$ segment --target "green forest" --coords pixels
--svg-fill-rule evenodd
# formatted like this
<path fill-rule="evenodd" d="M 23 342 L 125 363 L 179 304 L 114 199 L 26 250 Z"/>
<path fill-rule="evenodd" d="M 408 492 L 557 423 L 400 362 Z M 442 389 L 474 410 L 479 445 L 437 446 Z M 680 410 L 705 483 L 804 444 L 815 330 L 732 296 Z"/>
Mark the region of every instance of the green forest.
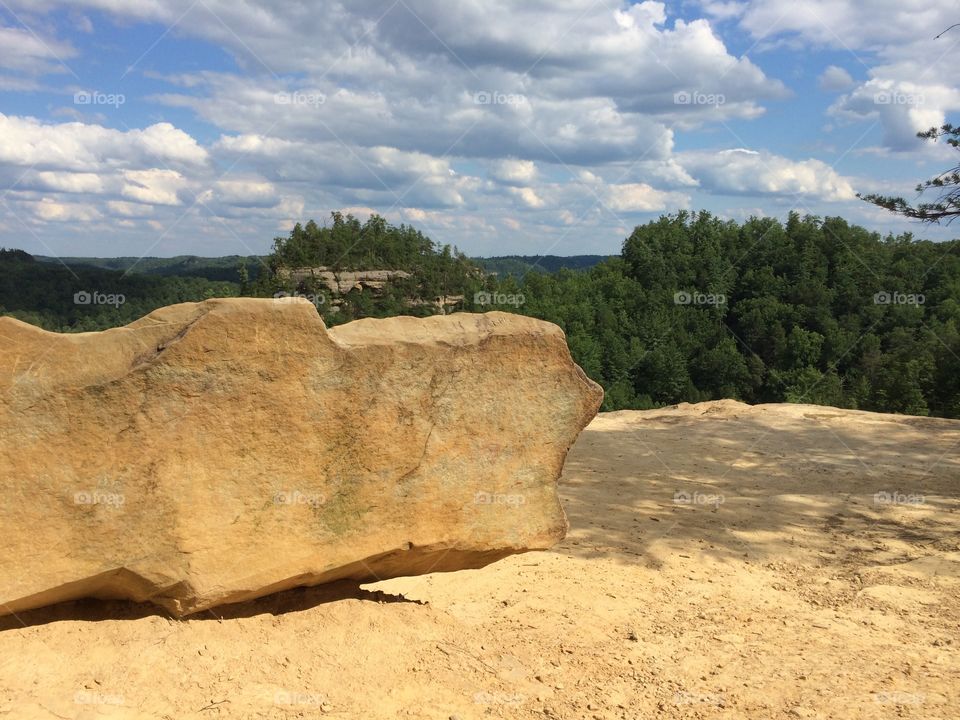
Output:
<path fill-rule="evenodd" d="M 216 281 L 201 277 L 187 276 L 161 276 L 136 272 L 136 267 L 126 271 L 106 269 L 82 263 L 44 262 L 21 250 L 0 250 L 0 315 L 9 315 L 51 331 L 66 332 L 94 331 L 127 324 L 160 307 L 183 302 L 239 295 L 241 285 L 234 281 Z"/>
<path fill-rule="evenodd" d="M 938 243 L 916 240 L 909 234 L 884 237 L 835 217 L 752 218 L 740 224 L 704 213 L 678 212 L 635 228 L 616 257 L 587 256 L 569 262 L 517 256 L 488 260 L 472 259 L 408 226 L 393 226 L 377 215 L 364 222 L 333 212 L 330 224 L 299 223 L 288 236 L 275 239 L 272 253 L 264 258 L 232 258 L 220 263 L 191 260 L 178 272 L 165 272 L 160 262 L 150 274 L 82 264 L 39 262 L 21 251 L 0 251 L 0 311 L 52 330 L 81 331 L 124 324 L 162 305 L 217 296 L 250 295 L 267 297 L 296 292 L 318 298 L 317 308 L 329 325 L 362 317 L 495 310 L 520 313 L 555 322 L 565 330 L 573 357 L 606 391 L 603 410 L 641 408 L 730 397 L 751 403 L 801 402 L 906 414 L 960 417 L 960 240 Z M 310 279 L 292 281 L 290 269 L 318 267 L 336 270 L 400 269 L 411 275 L 390 281 L 381 292 L 355 289 L 333 301 L 325 287 Z M 191 267 L 214 268 L 205 274 L 221 279 L 224 262 L 232 263 L 233 281 L 188 275 Z M 77 304 L 75 293 L 101 293 L 86 304 Z M 109 304 L 110 296 L 124 295 L 124 303 Z M 435 302 L 453 296 L 452 306 Z"/>
<path fill-rule="evenodd" d="M 642 408 L 685 401 L 732 398 L 750 402 L 801 402 L 898 413 L 960 417 L 960 242 L 915 241 L 909 234 L 884 238 L 840 219 L 790 216 L 785 225 L 771 218 L 753 218 L 741 224 L 702 214 L 677 213 L 636 228 L 623 245 L 622 256 L 580 273 L 529 274 L 521 286 L 527 302 L 520 311 L 555 322 L 564 327 L 573 354 L 586 372 L 606 389 L 605 409 Z"/>

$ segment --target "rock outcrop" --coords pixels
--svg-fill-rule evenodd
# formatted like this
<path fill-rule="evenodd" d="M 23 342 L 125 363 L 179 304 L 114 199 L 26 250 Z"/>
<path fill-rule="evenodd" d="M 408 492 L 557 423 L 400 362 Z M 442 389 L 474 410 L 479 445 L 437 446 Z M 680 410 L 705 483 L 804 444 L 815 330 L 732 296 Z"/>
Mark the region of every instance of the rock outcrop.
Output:
<path fill-rule="evenodd" d="M 323 284 L 332 293 L 339 295 L 344 295 L 355 289 L 372 289 L 378 291 L 382 290 L 391 280 L 408 278 L 412 274 L 401 270 L 388 270 L 376 269 L 356 271 L 336 271 L 323 266 L 312 268 L 296 268 L 292 270 L 281 271 L 281 277 L 288 277 L 296 283 L 311 279 Z"/>
<path fill-rule="evenodd" d="M 327 305 L 331 313 L 339 312 L 345 295 L 353 291 L 368 292 L 375 297 L 381 297 L 390 282 L 412 277 L 411 273 L 401 270 L 383 270 L 377 269 L 353 271 L 346 270 L 335 271 L 323 266 L 287 269 L 279 268 L 278 277 L 292 282 L 298 289 L 292 293 L 280 290 L 275 297 L 301 296 L 312 300 L 316 304 Z M 432 306 L 443 314 L 463 303 L 464 295 L 459 295 L 441 295 L 429 299 L 409 298 L 405 300 L 405 307 Z M 301 293 L 300 288 L 309 283 L 306 287 L 324 286 L 329 294 Z"/>
<path fill-rule="evenodd" d="M 165 307 L 123 328 L 73 335 L 50 333 L 10 318 L 0 318 L 0 571 L 0 615 L 81 597 L 120 598 L 154 602 L 178 616 L 291 588 L 347 578 L 361 580 L 479 567 L 513 553 L 549 547 L 564 536 L 567 525 L 555 488 L 569 446 L 598 410 L 603 392 L 572 362 L 561 329 L 544 321 L 499 312 L 357 321 L 327 331 L 310 301 L 293 298 L 212 300 Z"/>

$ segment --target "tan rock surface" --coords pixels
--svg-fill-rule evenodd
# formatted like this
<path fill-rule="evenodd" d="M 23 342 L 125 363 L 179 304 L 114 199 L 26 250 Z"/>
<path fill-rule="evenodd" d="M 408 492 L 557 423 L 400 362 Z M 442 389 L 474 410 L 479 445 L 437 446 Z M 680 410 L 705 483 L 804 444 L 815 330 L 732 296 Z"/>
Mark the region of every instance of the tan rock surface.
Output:
<path fill-rule="evenodd" d="M 555 488 L 569 446 L 597 411 L 602 393 L 572 362 L 560 329 L 546 322 L 504 313 L 359 321 L 327 331 L 311 302 L 294 298 L 283 300 L 230 299 L 165 307 L 124 328 L 74 335 L 49 333 L 9 318 L 0 318 L 0 463 L 5 500 L 0 507 L 0 613 L 16 612 L 78 597 L 123 598 L 157 603 L 180 615 L 293 587 L 346 579 L 372 579 L 481 566 L 516 552 L 549 547 L 564 537 L 567 525 Z"/>

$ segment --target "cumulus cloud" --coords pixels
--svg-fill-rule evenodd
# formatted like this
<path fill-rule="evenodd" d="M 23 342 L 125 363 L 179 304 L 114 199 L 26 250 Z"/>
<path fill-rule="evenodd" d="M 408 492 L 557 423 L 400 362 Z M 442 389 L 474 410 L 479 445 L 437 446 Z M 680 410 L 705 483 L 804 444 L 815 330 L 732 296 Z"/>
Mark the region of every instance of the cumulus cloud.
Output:
<path fill-rule="evenodd" d="M 66 193 L 90 193 L 99 194 L 105 191 L 106 185 L 104 178 L 95 173 L 82 172 L 39 171 L 32 174 L 25 184 L 30 185 L 32 180 L 35 185 L 41 189 Z"/>
<path fill-rule="evenodd" d="M 701 187 L 709 192 L 722 195 L 737 195 L 796 196 L 830 202 L 855 199 L 855 192 L 849 180 L 821 161 L 814 159 L 796 161 L 764 151 L 755 151 L 741 148 L 710 153 L 706 152 L 686 153 L 681 156 L 681 161 L 688 171 L 699 180 Z"/>
<path fill-rule="evenodd" d="M 246 76 L 207 72 L 163 78 L 191 92 L 157 94 L 155 101 L 191 109 L 206 120 L 234 134 L 263 134 L 276 121 L 273 135 L 305 141 L 338 140 L 361 147 L 381 146 L 389 136 L 391 146 L 403 151 L 484 158 L 512 156 L 519 159 L 576 164 L 612 161 L 649 153 L 652 158 L 668 156 L 673 137 L 664 124 L 681 116 L 686 124 L 760 115 L 762 99 L 782 97 L 786 89 L 749 60 L 732 54 L 707 20 L 669 19 L 663 2 L 622 3 L 614 7 L 588 0 L 527 4 L 496 0 L 484 5 L 413 0 L 387 7 L 375 2 L 326 2 L 323 13 L 295 4 L 234 3 L 227 0 L 207 0 L 201 8 L 186 0 L 142 4 L 79 0 L 70 7 L 95 7 L 126 19 L 178 24 L 178 31 L 228 47 L 249 72 Z M 701 92 L 724 97 L 721 104 L 677 103 L 675 97 L 684 92 Z M 304 78 L 296 87 L 278 79 L 288 73 Z M 62 4 L 44 0 L 43 7 Z"/>
<path fill-rule="evenodd" d="M 731 0 L 727 1 L 719 0 L 705 0 L 700 3 L 703 10 L 710 16 L 719 20 L 726 20 L 739 17 L 743 14 L 746 9 L 748 3 Z"/>
<path fill-rule="evenodd" d="M 233 179 L 216 181 L 213 188 L 205 192 L 201 198 L 203 202 L 215 201 L 238 207 L 250 208 L 257 207 L 274 207 L 280 202 L 280 198 L 273 184 L 259 179 Z"/>
<path fill-rule="evenodd" d="M 960 109 L 960 100 L 953 86 L 954 55 L 949 35 L 934 41 L 935 36 L 957 21 L 956 8 L 947 3 L 930 3 L 923 0 L 876 0 L 866 3 L 855 0 L 751 0 L 740 24 L 757 38 L 790 37 L 808 45 L 852 52 L 860 63 L 869 67 L 869 78 L 837 101 L 829 110 L 833 115 L 855 120 L 879 120 L 883 130 L 883 143 L 887 149 L 916 151 L 919 146 L 915 133 L 943 122 L 946 113 Z M 848 90 L 855 84 L 831 65 L 821 77 L 821 85 L 830 90 Z"/>
<path fill-rule="evenodd" d="M 115 217 L 134 218 L 142 218 L 151 216 L 156 211 L 153 206 L 140 203 L 114 200 L 106 203 L 109 213 Z"/>
<path fill-rule="evenodd" d="M 884 133 L 884 144 L 892 150 L 916 152 L 922 143 L 916 138 L 917 133 L 944 124 L 947 111 L 960 109 L 960 90 L 943 84 L 926 84 L 888 79 L 874 78 L 860 85 L 852 92 L 839 98 L 830 108 L 830 112 L 840 117 L 850 119 L 876 118 L 880 120 Z"/>
<path fill-rule="evenodd" d="M 40 74 L 54 72 L 68 72 L 68 68 L 62 64 L 63 60 L 73 58 L 78 52 L 68 43 L 51 38 L 43 38 L 25 28 L 0 26 L 0 54 L 3 58 L 3 69 L 24 72 L 30 74 Z"/>
<path fill-rule="evenodd" d="M 831 92 L 848 90 L 856 84 L 850 74 L 843 68 L 833 65 L 828 65 L 818 78 L 818 83 L 820 88 L 826 91 Z"/>
<path fill-rule="evenodd" d="M 675 210 L 689 205 L 689 197 L 683 194 L 658 190 L 644 183 L 613 184 L 606 188 L 606 204 L 612 211 L 629 213 L 638 212 L 657 212 L 667 210 Z"/>
<path fill-rule="evenodd" d="M 451 173 L 450 160 L 419 152 L 409 152 L 381 145 L 369 148 L 347 147 L 337 141 L 319 142 L 295 141 L 252 134 L 220 137 L 213 149 L 229 163 L 244 161 L 273 182 L 304 184 L 339 193 L 341 201 L 337 205 L 375 201 L 391 206 L 438 207 L 457 207 L 464 203 L 463 192 L 477 187 L 476 179 Z"/>
<path fill-rule="evenodd" d="M 767 102 L 789 97 L 788 87 L 764 70 L 766 57 L 741 55 L 720 35 L 738 24 L 756 40 L 773 43 L 784 37 L 809 45 L 840 47 L 836 34 L 875 65 L 858 85 L 840 66 L 829 66 L 820 77 L 821 88 L 841 94 L 830 111 L 837 121 L 881 120 L 888 145 L 952 108 L 953 96 L 926 91 L 937 84 L 938 73 L 923 74 L 918 53 L 892 49 L 943 18 L 942 8 L 917 19 L 917 0 L 905 0 L 908 12 L 887 8 L 912 26 L 864 31 L 863 26 L 892 24 L 853 0 L 794 2 L 782 0 L 701 0 L 678 9 L 663 2 L 568 0 L 553 3 L 494 0 L 484 4 L 410 0 L 392 5 L 369 1 L 326 0 L 320 12 L 313 4 L 223 0 L 143 2 L 96 0 L 7 0 L 35 15 L 68 7 L 72 18 L 94 17 L 79 30 L 96 34 L 115 24 L 155 23 L 233 54 L 235 71 L 161 62 L 163 42 L 128 70 L 149 78 L 152 94 L 118 109 L 59 107 L 74 123 L 0 114 L 0 179 L 18 184 L 10 193 L 39 221 L 116 222 L 161 233 L 173 224 L 260 240 L 307 214 L 322 219 L 332 207 L 382 212 L 393 221 L 412 221 L 447 240 L 468 239 L 476 250 L 512 238 L 549 245 L 559 237 L 613 236 L 629 223 L 611 222 L 609 215 L 655 213 L 691 206 L 692 195 L 753 195 L 756 199 L 800 197 L 834 203 L 854 197 L 849 181 L 818 159 L 791 159 L 769 151 L 677 151 L 697 128 L 697 147 L 724 144 L 728 131 L 765 114 Z M 75 84 L 56 56 L 72 61 L 77 53 L 68 42 L 30 37 L 8 27 L 0 42 L 19 65 L 0 81 L 26 88 L 48 80 L 42 73 L 65 75 L 58 84 Z M 906 89 L 908 80 L 923 88 L 928 101 L 922 108 L 881 107 L 864 102 L 879 87 Z M 143 126 L 143 116 L 178 118 Z M 130 114 L 136 105 L 149 107 L 150 115 Z M 49 107 L 63 106 L 64 87 Z"/>
<path fill-rule="evenodd" d="M 178 196 L 178 192 L 186 188 L 188 181 L 182 174 L 176 171 L 167 169 L 150 169 L 148 170 L 128 170 L 123 172 L 124 182 L 121 193 L 126 198 L 143 203 L 157 205 L 179 205 L 183 202 Z"/>
<path fill-rule="evenodd" d="M 45 197 L 38 202 L 26 204 L 29 210 L 40 220 L 51 222 L 88 222 L 101 219 L 102 215 L 97 209 L 85 204 L 63 202 L 59 202 L 51 198 Z"/>
<path fill-rule="evenodd" d="M 493 163 L 490 171 L 491 177 L 500 182 L 509 185 L 524 185 L 533 181 L 537 176 L 537 170 L 534 162 L 527 160 L 505 159 Z"/>
<path fill-rule="evenodd" d="M 903 46 L 921 39 L 928 41 L 956 20 L 955 8 L 948 3 L 931 3 L 926 0 L 872 0 L 868 3 L 857 0 L 752 0 L 748 3 L 741 24 L 757 38 L 767 38 L 786 33 L 795 34 L 808 43 L 848 50 L 881 50 L 896 45 Z"/>
<path fill-rule="evenodd" d="M 169 123 L 158 123 L 141 130 L 120 131 L 98 125 L 75 122 L 55 124 L 28 117 L 8 116 L 0 113 L 0 163 L 38 168 L 90 172 L 102 171 L 107 168 L 123 168 L 151 162 L 175 165 L 204 165 L 208 159 L 207 152 L 191 136 Z"/>
<path fill-rule="evenodd" d="M 536 192 L 531 188 L 527 187 L 521 188 L 511 188 L 511 193 L 514 195 L 527 207 L 535 209 L 542 208 L 545 204 L 544 200 L 538 196 Z"/>

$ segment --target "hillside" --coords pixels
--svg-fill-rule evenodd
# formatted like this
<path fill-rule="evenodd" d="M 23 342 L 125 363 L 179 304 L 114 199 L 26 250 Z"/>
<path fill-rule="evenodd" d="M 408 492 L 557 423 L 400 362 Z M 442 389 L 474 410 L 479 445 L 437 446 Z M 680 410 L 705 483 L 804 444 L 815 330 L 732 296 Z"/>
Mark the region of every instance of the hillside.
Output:
<path fill-rule="evenodd" d="M 51 331 L 69 332 L 92 331 L 125 325 L 160 307 L 183 302 L 198 301 L 213 297 L 230 297 L 239 295 L 242 288 L 238 283 L 191 276 L 163 276 L 109 269 L 86 263 L 73 264 L 57 262 L 44 262 L 22 251 L 0 249 L 0 315 L 8 315 Z"/>
<path fill-rule="evenodd" d="M 295 591 L 185 621 L 173 621 L 126 603 L 80 602 L 3 619 L 0 625 L 0 658 L 31 658 L 31 663 L 0 663 L 0 714 L 14 718 L 106 717 L 235 718 L 339 717 L 440 719 L 493 717 L 639 720 L 696 718 L 883 720 L 894 717 L 952 720 L 960 710 L 960 670 L 955 659 L 960 637 L 960 464 L 954 449 L 960 441 L 960 422 L 876 414 L 805 405 L 746 405 L 721 402 L 602 414 L 587 428 L 569 454 L 559 490 L 572 527 L 566 540 L 550 551 L 507 558 L 483 569 L 394 580 L 356 588 L 345 586 Z"/>
<path fill-rule="evenodd" d="M 240 278 L 238 268 L 244 265 L 251 280 L 256 279 L 264 269 L 263 258 L 255 255 L 241 256 L 204 257 L 192 255 L 185 255 L 166 258 L 154 257 L 113 257 L 109 258 L 87 257 L 53 257 L 37 255 L 33 256 L 37 261 L 72 266 L 89 266 L 104 269 L 167 277 L 177 276 L 186 277 L 202 277 L 210 280 L 238 282 Z"/>
<path fill-rule="evenodd" d="M 267 256 L 237 256 L 207 257 L 187 255 L 166 258 L 156 257 L 61 257 L 34 255 L 36 261 L 72 265 L 86 265 L 107 269 L 126 271 L 131 269 L 139 273 L 152 275 L 205 277 L 209 279 L 234 281 L 238 280 L 237 267 L 242 264 L 246 266 L 251 280 L 256 279 L 263 270 Z M 561 269 L 583 270 L 611 257 L 603 255 L 558 256 L 554 255 L 534 256 L 510 256 L 474 257 L 469 258 L 489 272 L 501 275 L 522 275 L 530 271 L 555 272 Z M 375 268 L 360 268 L 367 271 Z"/>

